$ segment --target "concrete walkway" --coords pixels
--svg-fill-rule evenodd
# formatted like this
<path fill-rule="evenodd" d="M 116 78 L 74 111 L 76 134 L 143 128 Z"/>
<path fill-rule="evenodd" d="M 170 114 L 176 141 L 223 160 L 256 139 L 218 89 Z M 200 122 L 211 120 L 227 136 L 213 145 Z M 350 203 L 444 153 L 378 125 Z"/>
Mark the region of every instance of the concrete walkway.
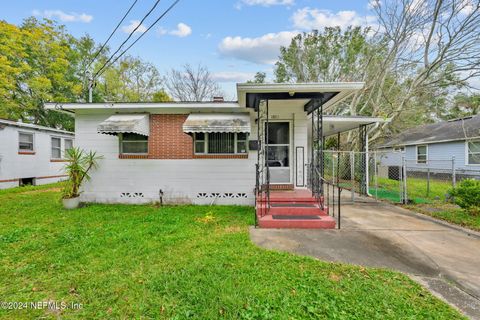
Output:
<path fill-rule="evenodd" d="M 251 238 L 254 243 L 265 248 L 287 251 L 303 255 L 313 256 L 322 260 L 393 269 L 406 273 L 426 287 L 435 294 L 457 308 L 472 319 L 480 319 L 480 237 L 463 232 L 444 224 L 440 224 L 436 222 L 392 205 L 381 203 L 366 203 L 342 206 L 342 230 L 327 230 L 251 229 Z"/>

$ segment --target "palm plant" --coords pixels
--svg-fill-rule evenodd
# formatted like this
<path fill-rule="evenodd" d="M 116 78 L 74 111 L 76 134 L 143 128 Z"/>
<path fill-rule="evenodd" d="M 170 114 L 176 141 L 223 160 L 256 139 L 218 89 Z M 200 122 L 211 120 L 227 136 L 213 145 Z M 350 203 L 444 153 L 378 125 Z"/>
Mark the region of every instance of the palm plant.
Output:
<path fill-rule="evenodd" d="M 98 162 L 102 157 L 91 151 L 87 153 L 85 151 L 78 148 L 72 148 L 67 151 L 66 159 L 69 163 L 65 166 L 65 170 L 69 178 L 67 182 L 63 191 L 63 199 L 68 199 L 75 198 L 80 196 L 80 188 L 83 182 L 91 179 L 89 174 L 90 170 L 97 168 Z"/>

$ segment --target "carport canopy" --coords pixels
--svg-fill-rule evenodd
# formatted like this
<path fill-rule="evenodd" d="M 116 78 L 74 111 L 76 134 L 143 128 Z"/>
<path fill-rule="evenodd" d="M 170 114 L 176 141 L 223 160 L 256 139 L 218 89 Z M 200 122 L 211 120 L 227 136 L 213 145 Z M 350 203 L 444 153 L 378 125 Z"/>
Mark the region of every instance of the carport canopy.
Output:
<path fill-rule="evenodd" d="M 388 119 L 378 118 L 379 117 L 357 116 L 350 116 L 328 115 L 323 115 L 323 134 L 325 137 L 355 129 L 359 128 L 360 126 L 381 123 L 388 121 Z"/>

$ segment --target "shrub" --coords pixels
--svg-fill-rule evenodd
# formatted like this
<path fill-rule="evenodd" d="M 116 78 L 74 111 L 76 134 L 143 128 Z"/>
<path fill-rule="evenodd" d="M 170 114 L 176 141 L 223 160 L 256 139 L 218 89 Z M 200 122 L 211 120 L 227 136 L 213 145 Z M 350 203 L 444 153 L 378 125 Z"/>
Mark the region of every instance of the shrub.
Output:
<path fill-rule="evenodd" d="M 480 207 L 480 180 L 470 179 L 466 179 L 461 182 L 458 186 L 450 191 L 450 193 L 454 198 L 455 203 L 461 207 L 461 208 L 469 210 L 475 207 Z"/>
<path fill-rule="evenodd" d="M 478 206 L 473 206 L 471 207 L 466 211 L 472 216 L 480 216 L 480 207 Z"/>
<path fill-rule="evenodd" d="M 62 198 L 66 199 L 78 197 L 80 194 L 80 188 L 83 182 L 90 180 L 89 171 L 97 167 L 97 161 L 103 157 L 97 156 L 95 152 L 91 152 L 87 153 L 79 148 L 72 148 L 67 151 L 66 159 L 68 164 L 65 166 L 65 170 L 69 178 L 65 185 Z"/>

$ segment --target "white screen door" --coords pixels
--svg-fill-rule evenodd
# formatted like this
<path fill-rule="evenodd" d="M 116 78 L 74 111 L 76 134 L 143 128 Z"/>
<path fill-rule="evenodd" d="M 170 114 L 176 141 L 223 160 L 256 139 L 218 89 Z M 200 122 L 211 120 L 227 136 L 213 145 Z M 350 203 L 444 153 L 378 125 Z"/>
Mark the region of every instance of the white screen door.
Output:
<path fill-rule="evenodd" d="M 291 176 L 290 171 L 291 167 L 290 162 L 290 122 L 269 122 L 267 127 L 265 139 L 268 139 L 267 161 L 270 169 L 270 183 L 276 183 L 278 184 L 291 182 Z"/>

